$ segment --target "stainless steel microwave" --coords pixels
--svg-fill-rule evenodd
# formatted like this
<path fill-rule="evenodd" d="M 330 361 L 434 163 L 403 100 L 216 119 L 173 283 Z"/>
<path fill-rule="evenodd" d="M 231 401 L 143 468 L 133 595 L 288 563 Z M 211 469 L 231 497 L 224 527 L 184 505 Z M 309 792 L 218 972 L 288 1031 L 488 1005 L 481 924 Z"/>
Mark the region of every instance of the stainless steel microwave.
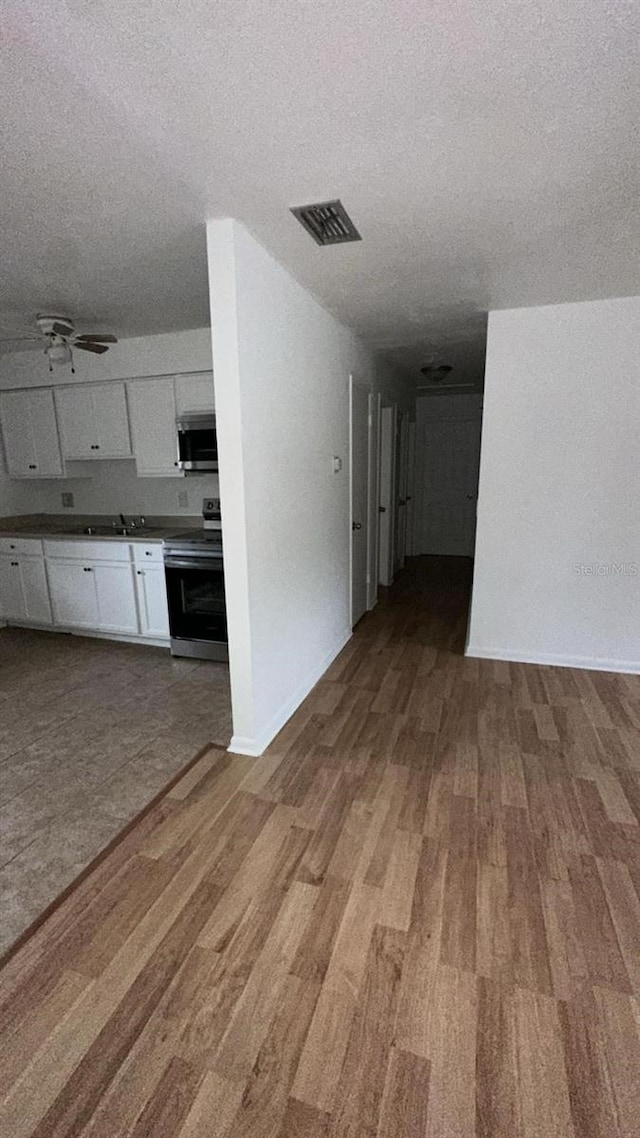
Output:
<path fill-rule="evenodd" d="M 182 414 L 177 420 L 177 443 L 179 468 L 186 471 L 218 471 L 218 458 L 216 424 L 216 417 L 213 411 L 197 413 L 193 412 Z"/>

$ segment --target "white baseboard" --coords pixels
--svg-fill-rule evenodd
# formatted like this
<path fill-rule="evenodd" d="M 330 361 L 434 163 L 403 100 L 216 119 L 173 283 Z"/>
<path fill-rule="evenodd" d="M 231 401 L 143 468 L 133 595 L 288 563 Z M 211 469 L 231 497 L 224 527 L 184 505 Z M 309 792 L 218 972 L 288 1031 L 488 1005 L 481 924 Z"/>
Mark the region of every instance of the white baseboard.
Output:
<path fill-rule="evenodd" d="M 349 628 L 342 636 L 338 643 L 308 675 L 292 696 L 282 705 L 266 726 L 255 738 L 233 735 L 228 748 L 229 752 L 255 757 L 259 757 L 294 713 L 345 646 L 352 636 L 352 632 Z"/>
<path fill-rule="evenodd" d="M 11 620 L 6 626 L 81 637 L 104 639 L 125 643 L 170 649 L 170 643 L 169 639 L 146 637 L 138 635 L 124 634 L 87 629 L 80 629 L 62 625 L 42 624 L 44 623 Z M 4 622 L 0 622 L 0 627 L 4 626 Z"/>
<path fill-rule="evenodd" d="M 640 674 L 640 661 L 624 660 L 609 658 L 596 658 L 589 656 L 574 656 L 558 654 L 524 652 L 516 649 L 510 650 L 480 647 L 468 644 L 465 649 L 465 655 L 469 657 L 491 659 L 510 662 L 574 668 L 589 670 L 614 672 L 634 674 Z"/>

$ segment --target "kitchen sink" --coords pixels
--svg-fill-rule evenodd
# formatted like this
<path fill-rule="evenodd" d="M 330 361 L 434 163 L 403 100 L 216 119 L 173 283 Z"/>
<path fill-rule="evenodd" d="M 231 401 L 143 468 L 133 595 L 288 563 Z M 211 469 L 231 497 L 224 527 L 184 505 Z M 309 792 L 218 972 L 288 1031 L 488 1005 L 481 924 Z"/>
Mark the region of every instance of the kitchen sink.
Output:
<path fill-rule="evenodd" d="M 142 527 L 113 526 L 101 525 L 83 527 L 81 532 L 89 536 L 128 536 L 141 534 L 143 531 Z"/>

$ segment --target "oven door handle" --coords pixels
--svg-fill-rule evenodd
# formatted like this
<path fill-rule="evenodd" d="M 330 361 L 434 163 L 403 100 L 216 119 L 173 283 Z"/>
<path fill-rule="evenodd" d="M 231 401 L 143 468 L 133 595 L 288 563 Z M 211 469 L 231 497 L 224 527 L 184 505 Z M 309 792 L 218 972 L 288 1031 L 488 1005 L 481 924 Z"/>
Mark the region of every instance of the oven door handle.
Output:
<path fill-rule="evenodd" d="M 165 556 L 164 561 L 165 568 L 179 568 L 205 570 L 212 568 L 219 567 L 222 571 L 223 563 L 222 556 L 218 555 L 211 556 L 206 555 L 196 558 L 178 558 Z"/>

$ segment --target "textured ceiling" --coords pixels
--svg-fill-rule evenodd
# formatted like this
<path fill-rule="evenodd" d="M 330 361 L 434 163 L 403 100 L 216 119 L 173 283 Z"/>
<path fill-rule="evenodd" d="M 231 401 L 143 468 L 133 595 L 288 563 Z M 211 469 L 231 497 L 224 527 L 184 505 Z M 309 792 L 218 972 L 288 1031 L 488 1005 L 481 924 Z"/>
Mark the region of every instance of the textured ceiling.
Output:
<path fill-rule="evenodd" d="M 8 0 L 3 6 L 0 326 L 7 332 L 43 309 L 68 311 L 80 326 L 107 326 L 126 336 L 208 323 L 203 219 L 209 216 L 235 215 L 332 310 L 397 361 L 415 369 L 421 354 L 443 353 L 455 341 L 460 358 L 478 356 L 486 309 L 640 293 L 640 7 L 630 0 L 533 0 L 517 5 L 510 0 L 341 0 L 187 0 L 180 5 L 164 0 Z M 318 248 L 288 212 L 289 206 L 340 195 L 364 238 L 357 245 Z"/>

